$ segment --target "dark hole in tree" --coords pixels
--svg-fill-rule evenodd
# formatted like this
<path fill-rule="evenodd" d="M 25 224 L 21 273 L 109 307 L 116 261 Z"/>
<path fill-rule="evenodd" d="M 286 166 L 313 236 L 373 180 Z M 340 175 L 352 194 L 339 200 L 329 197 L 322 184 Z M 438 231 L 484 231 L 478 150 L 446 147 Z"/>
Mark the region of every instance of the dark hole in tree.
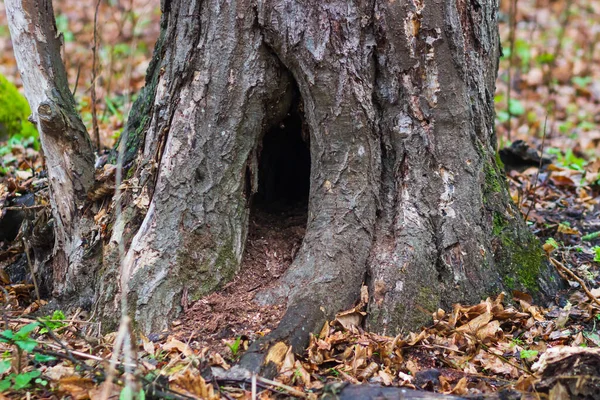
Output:
<path fill-rule="evenodd" d="M 254 199 L 255 206 L 266 212 L 275 213 L 307 208 L 310 184 L 310 167 L 311 163 L 307 128 L 303 128 L 303 117 L 299 101 L 296 100 L 285 118 L 265 133 L 260 150 L 258 174 L 258 190 Z"/>
<path fill-rule="evenodd" d="M 258 179 L 258 191 L 252 196 L 248 235 L 240 272 L 246 274 L 242 280 L 245 285 L 258 285 L 263 287 L 282 275 L 292 263 L 303 240 L 307 223 L 311 160 L 310 156 L 308 128 L 303 126 L 304 120 L 300 98 L 297 93 L 285 118 L 265 132 L 258 147 L 258 170 L 253 177 L 250 170 L 246 169 L 246 194 L 251 191 L 253 179 Z M 260 281 L 254 282 L 255 277 L 260 277 Z"/>

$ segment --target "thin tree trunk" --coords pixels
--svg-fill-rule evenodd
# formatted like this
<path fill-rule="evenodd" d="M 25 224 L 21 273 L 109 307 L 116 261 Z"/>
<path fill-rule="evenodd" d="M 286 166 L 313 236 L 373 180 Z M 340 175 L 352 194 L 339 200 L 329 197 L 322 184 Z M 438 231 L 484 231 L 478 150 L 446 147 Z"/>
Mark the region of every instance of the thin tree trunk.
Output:
<path fill-rule="evenodd" d="M 87 132 L 75 108 L 75 102 L 69 89 L 65 69 L 59 54 L 63 36 L 57 34 L 51 0 L 6 0 L 8 22 L 16 58 L 28 101 L 33 114 L 31 119 L 36 122 L 45 159 L 49 180 L 55 240 L 51 264 L 39 266 L 52 271 L 52 295 L 65 300 L 75 297 L 79 300 L 93 298 L 93 289 L 89 284 L 93 271 L 89 270 L 86 258 L 95 250 L 98 238 L 89 234 L 93 223 L 85 215 L 87 194 L 94 181 L 94 154 Z"/>

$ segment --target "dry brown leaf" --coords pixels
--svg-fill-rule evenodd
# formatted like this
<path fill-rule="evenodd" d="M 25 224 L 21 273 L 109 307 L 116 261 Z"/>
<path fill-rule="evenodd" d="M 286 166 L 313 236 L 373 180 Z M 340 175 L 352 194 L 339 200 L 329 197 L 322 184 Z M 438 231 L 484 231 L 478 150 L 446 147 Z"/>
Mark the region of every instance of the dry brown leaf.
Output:
<path fill-rule="evenodd" d="M 227 370 L 231 367 L 230 366 L 219 353 L 211 353 L 208 358 L 209 360 L 210 365 L 215 366 L 219 366 L 226 370 Z"/>
<path fill-rule="evenodd" d="M 155 348 L 154 343 L 147 338 L 144 334 L 140 334 L 140 338 L 142 341 L 142 345 L 145 352 L 151 355 L 155 355 Z"/>
<path fill-rule="evenodd" d="M 207 384 L 200 374 L 192 372 L 193 371 L 187 368 L 184 372 L 177 373 L 169 377 L 170 387 L 174 390 L 180 393 L 197 398 L 209 400 L 216 400 L 221 398 L 215 391 L 212 384 Z"/>
<path fill-rule="evenodd" d="M 345 330 L 351 330 L 360 326 L 363 318 L 367 314 L 361 311 L 354 307 L 353 309 L 338 313 L 336 316 L 335 322 L 341 325 Z"/>
<path fill-rule="evenodd" d="M 162 350 L 169 352 L 176 350 L 181 353 L 187 357 L 193 355 L 193 351 L 188 345 L 173 337 L 169 337 L 166 343 L 162 346 Z"/>
<path fill-rule="evenodd" d="M 278 342 L 270 348 L 265 359 L 265 364 L 272 362 L 279 368 L 280 368 L 288 350 L 288 346 L 283 342 Z"/>
<path fill-rule="evenodd" d="M 459 332 L 466 332 L 476 334 L 478 331 L 480 329 L 490 322 L 492 316 L 491 312 L 488 311 L 471 320 L 465 325 L 463 325 L 455 329 Z"/>
<path fill-rule="evenodd" d="M 560 383 L 556 383 L 549 393 L 549 400 L 569 400 L 572 398 L 571 397 L 567 389 Z"/>
<path fill-rule="evenodd" d="M 70 376 L 59 379 L 57 387 L 58 391 L 64 393 L 68 393 L 73 399 L 78 400 L 83 400 L 90 399 L 90 391 L 96 387 L 96 384 L 90 379 L 86 378 L 82 378 L 78 376 Z"/>
<path fill-rule="evenodd" d="M 48 378 L 52 380 L 57 381 L 65 377 L 69 377 L 74 375 L 75 371 L 74 367 L 66 366 L 63 362 L 54 366 L 47 368 L 44 373 Z"/>
<path fill-rule="evenodd" d="M 379 369 L 379 365 L 375 362 L 371 362 L 366 368 L 362 370 L 359 376 L 359 379 L 365 381 L 367 380 L 375 374 Z"/>
<path fill-rule="evenodd" d="M 480 329 L 478 330 L 476 335 L 478 339 L 482 341 L 487 340 L 485 341 L 494 340 L 497 332 L 502 332 L 502 329 L 500 327 L 500 321 L 495 320 L 485 325 Z"/>
<path fill-rule="evenodd" d="M 456 385 L 448 394 L 459 395 L 464 395 L 468 394 L 468 390 L 467 386 L 468 382 L 466 377 L 462 377 Z"/>
<path fill-rule="evenodd" d="M 393 376 L 388 372 L 387 368 L 384 370 L 380 370 L 378 371 L 378 375 L 385 386 L 388 386 L 392 385 L 393 381 Z"/>

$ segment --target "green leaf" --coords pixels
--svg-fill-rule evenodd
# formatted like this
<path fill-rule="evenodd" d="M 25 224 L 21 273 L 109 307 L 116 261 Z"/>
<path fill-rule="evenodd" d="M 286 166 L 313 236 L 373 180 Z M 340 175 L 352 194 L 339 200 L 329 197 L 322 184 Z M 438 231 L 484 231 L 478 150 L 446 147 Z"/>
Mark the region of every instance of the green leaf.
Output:
<path fill-rule="evenodd" d="M 536 358 L 539 352 L 536 350 L 521 350 L 520 354 L 520 358 L 523 359 L 531 359 Z"/>
<path fill-rule="evenodd" d="M 598 231 L 585 235 L 581 238 L 583 242 L 584 241 L 590 241 L 600 237 L 600 231 Z"/>
<path fill-rule="evenodd" d="M 22 336 L 26 336 L 37 328 L 38 328 L 40 324 L 38 322 L 34 322 L 24 326 L 17 332 L 17 335 Z"/>
<path fill-rule="evenodd" d="M 11 387 L 12 383 L 10 378 L 8 377 L 0 381 L 0 392 L 6 391 L 7 390 Z"/>
<path fill-rule="evenodd" d="M 121 391 L 119 398 L 119 400 L 133 400 L 133 391 L 130 386 L 125 386 Z"/>
<path fill-rule="evenodd" d="M 36 378 L 38 379 L 35 379 L 35 383 L 43 386 L 47 386 L 48 382 L 49 381 L 40 378 Z"/>
<path fill-rule="evenodd" d="M 27 338 L 23 340 L 16 340 L 15 342 L 18 347 L 27 352 L 31 352 L 37 346 L 38 342 L 33 339 Z"/>
<path fill-rule="evenodd" d="M 24 388 L 28 386 L 32 380 L 40 376 L 41 372 L 39 370 L 35 370 L 26 373 L 18 374 L 15 378 L 15 382 L 13 388 L 15 390 L 19 390 Z"/>
<path fill-rule="evenodd" d="M 508 112 L 504 111 L 498 111 L 496 114 L 496 116 L 499 122 L 503 123 L 509 120 L 509 116 Z"/>
<path fill-rule="evenodd" d="M 42 363 L 52 361 L 57 359 L 56 357 L 48 355 L 42 354 L 35 354 L 34 357 L 34 361 Z"/>
<path fill-rule="evenodd" d="M 543 53 L 536 57 L 536 61 L 541 64 L 549 64 L 553 62 L 554 60 L 554 55 L 550 53 Z"/>
<path fill-rule="evenodd" d="M 521 102 L 519 100 L 515 99 L 511 99 L 509 103 L 509 110 L 510 114 L 517 116 L 523 115 L 525 112 L 525 108 Z"/>
<path fill-rule="evenodd" d="M 11 330 L 4 330 L 0 335 L 0 341 L 6 343 L 11 341 L 8 339 L 13 339 L 14 337 L 14 332 Z"/>
<path fill-rule="evenodd" d="M 576 76 L 571 79 L 574 84 L 580 87 L 584 88 L 588 86 L 593 80 L 593 78 L 589 76 L 584 77 L 580 77 Z"/>
<path fill-rule="evenodd" d="M 2 374 L 6 372 L 11 368 L 11 364 L 10 360 L 4 360 L 0 361 L 0 374 Z"/>
<path fill-rule="evenodd" d="M 600 263 L 600 246 L 595 246 L 591 248 L 594 253 L 594 261 Z"/>

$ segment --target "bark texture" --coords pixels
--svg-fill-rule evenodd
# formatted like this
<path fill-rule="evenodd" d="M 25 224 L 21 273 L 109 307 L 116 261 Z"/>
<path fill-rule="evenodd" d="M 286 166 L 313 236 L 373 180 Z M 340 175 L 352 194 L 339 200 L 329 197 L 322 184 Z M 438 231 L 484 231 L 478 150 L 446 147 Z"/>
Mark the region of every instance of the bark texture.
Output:
<path fill-rule="evenodd" d="M 271 126 L 283 120 L 299 95 L 304 121 L 310 136 L 311 169 L 308 219 L 305 237 L 293 263 L 276 288 L 259 293 L 257 300 L 264 303 L 287 302 L 287 311 L 277 330 L 251 348 L 241 363 L 250 370 L 260 369 L 269 345 L 282 341 L 301 352 L 311 332 L 318 331 L 326 319 L 357 301 L 362 282 L 370 286 L 368 328 L 389 334 L 419 327 L 437 309 L 460 301 L 473 302 L 502 290 L 522 289 L 540 297 L 556 284 L 543 259 L 539 244 L 527 229 L 508 194 L 506 184 L 496 160 L 493 97 L 499 51 L 495 1 L 363 0 L 302 1 L 282 0 L 163 0 L 162 31 L 148 75 L 146 88 L 134 106 L 127 128 L 128 208 L 115 224 L 96 283 L 99 315 L 114 320 L 121 296 L 127 296 L 131 316 L 145 333 L 162 329 L 178 314 L 183 301 L 192 301 L 224 285 L 238 270 L 246 238 L 251 196 L 256 193 L 261 139 Z M 126 241 L 128 250 L 122 271 L 115 256 L 116 243 Z M 74 165 L 62 166 L 73 174 Z M 119 275 L 127 277 L 119 287 Z M 47 147 L 56 156 L 58 149 Z"/>
<path fill-rule="evenodd" d="M 382 116 L 379 122 L 382 140 L 382 182 L 380 214 L 377 223 L 377 232 L 369 264 L 371 302 L 368 325 L 373 329 L 395 335 L 402 328 L 414 328 L 427 321 L 438 307 L 450 307 L 453 302 L 475 302 L 489 294 L 518 288 L 536 295 L 545 287 L 544 280 L 555 276 L 544 265 L 539 244 L 525 226 L 518 211 L 509 198 L 504 178 L 496 161 L 496 138 L 494 132 L 494 95 L 499 53 L 499 39 L 497 31 L 497 5 L 495 1 L 469 2 L 459 1 L 437 2 L 415 0 L 395 3 L 379 2 L 375 3 L 377 75 L 375 97 Z"/>
<path fill-rule="evenodd" d="M 140 196 L 149 203 L 144 219 L 129 248 L 123 273 L 129 276 L 128 288 L 119 288 L 128 298 L 135 320 L 143 331 L 160 330 L 180 310 L 183 291 L 194 301 L 233 278 L 239 265 L 247 232 L 248 216 L 248 193 L 244 193 L 247 172 L 256 167 L 259 138 L 266 127 L 284 118 L 290 105 L 292 88 L 288 73 L 269 52 L 255 26 L 255 16 L 242 4 L 223 3 L 210 5 L 194 1 L 164 3 L 164 42 L 170 44 L 161 51 L 161 74 L 157 81 L 151 118 L 147 123 L 141 158 L 146 169 L 141 171 L 144 184 Z M 117 297 L 111 295 L 113 308 L 118 308 Z M 106 304 L 105 314 L 111 314 L 111 304 Z"/>
<path fill-rule="evenodd" d="M 128 252 L 126 273 L 132 277 L 127 292 L 135 319 L 145 331 L 163 328 L 186 294 L 193 300 L 219 287 L 235 274 L 243 249 L 248 218 L 248 197 L 255 191 L 260 141 L 268 127 L 284 118 L 296 84 L 302 99 L 305 122 L 309 129 L 312 168 L 307 232 L 298 255 L 278 287 L 256 297 L 263 303 L 287 301 L 288 311 L 279 327 L 267 341 L 288 340 L 299 350 L 306 338 L 305 332 L 317 330 L 325 319 L 356 301 L 361 283 L 368 282 L 371 295 L 368 325 L 389 334 L 427 322 L 432 311 L 459 301 L 471 302 L 502 290 L 520 289 L 539 294 L 550 285 L 537 241 L 527 230 L 508 195 L 504 179 L 496 161 L 493 98 L 499 48 L 495 2 L 381 2 L 377 1 L 335 2 L 264 0 L 256 3 L 182 0 L 164 3 L 163 37 L 157 47 L 160 72 L 152 86 L 155 93 L 141 151 L 142 175 L 151 176 L 140 195 L 149 202 L 148 210 Z M 264 342 L 253 349 L 260 353 Z"/>
<path fill-rule="evenodd" d="M 55 240 L 50 266 L 43 260 L 39 260 L 41 269 L 52 271 L 51 283 L 46 280 L 45 284 L 50 284 L 53 296 L 66 300 L 70 298 L 93 298 L 93 289 L 90 285 L 93 275 L 88 268 L 88 260 L 98 244 L 98 237 L 91 228 L 93 224 L 84 214 L 88 190 L 92 187 L 94 180 L 94 158 L 93 149 L 86 130 L 76 110 L 74 99 L 69 89 L 65 69 L 59 54 L 63 36 L 57 34 L 51 0 L 7 0 L 6 5 L 9 27 L 18 66 L 32 114 L 31 119 L 36 122 L 48 172 Z M 40 271 L 44 276 L 46 271 Z"/>

